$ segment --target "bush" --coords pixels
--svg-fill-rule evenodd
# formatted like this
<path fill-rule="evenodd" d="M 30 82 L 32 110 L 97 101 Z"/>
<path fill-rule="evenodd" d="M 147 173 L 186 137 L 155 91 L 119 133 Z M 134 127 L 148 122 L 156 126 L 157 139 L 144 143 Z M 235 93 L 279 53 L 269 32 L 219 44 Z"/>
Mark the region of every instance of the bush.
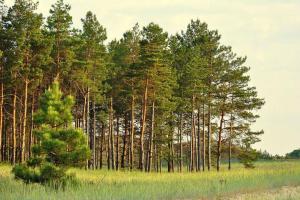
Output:
<path fill-rule="evenodd" d="M 243 164 L 245 168 L 255 168 L 254 163 L 258 158 L 258 154 L 255 149 L 249 148 L 245 148 L 244 150 L 243 148 L 238 156 L 238 158 L 242 164 Z"/>

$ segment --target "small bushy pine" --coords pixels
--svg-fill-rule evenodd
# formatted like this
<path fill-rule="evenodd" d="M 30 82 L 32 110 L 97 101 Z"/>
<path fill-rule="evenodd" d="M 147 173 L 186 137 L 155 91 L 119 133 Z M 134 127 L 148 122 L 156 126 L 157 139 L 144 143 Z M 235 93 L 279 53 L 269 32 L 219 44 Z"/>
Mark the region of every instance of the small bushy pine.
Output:
<path fill-rule="evenodd" d="M 247 148 L 242 148 L 240 154 L 239 152 L 238 158 L 242 164 L 243 164 L 245 168 L 255 168 L 254 162 L 258 159 L 258 154 L 256 150 L 249 147 Z"/>
<path fill-rule="evenodd" d="M 39 103 L 39 108 L 34 115 L 34 121 L 37 127 L 34 131 L 34 134 L 37 139 L 37 144 L 32 147 L 32 158 L 29 159 L 26 164 L 17 165 L 12 169 L 16 179 L 21 179 L 26 183 L 60 184 L 64 182 L 72 176 L 66 174 L 67 169 L 70 167 L 83 167 L 90 155 L 86 137 L 81 129 L 76 129 L 71 126 L 72 118 L 71 109 L 74 103 L 72 95 L 64 98 L 59 86 L 58 82 L 54 82 L 50 88 L 41 96 Z"/>

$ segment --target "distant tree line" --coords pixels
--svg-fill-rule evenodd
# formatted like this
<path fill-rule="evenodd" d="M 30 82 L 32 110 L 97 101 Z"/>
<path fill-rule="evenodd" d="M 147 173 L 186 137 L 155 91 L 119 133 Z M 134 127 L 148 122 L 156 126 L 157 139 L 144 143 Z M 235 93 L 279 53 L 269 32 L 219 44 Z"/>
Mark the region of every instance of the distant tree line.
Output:
<path fill-rule="evenodd" d="M 230 46 L 220 44 L 221 35 L 215 30 L 209 30 L 207 24 L 198 20 L 191 20 L 186 29 L 175 35 L 171 36 L 157 24 L 151 23 L 144 27 L 137 25 L 124 33 L 122 38 L 106 43 L 107 35 L 106 30 L 91 11 L 82 20 L 82 29 L 72 28 L 71 6 L 59 0 L 51 7 L 49 17 L 45 18 L 36 11 L 38 4 L 30 0 L 15 0 L 14 6 L 8 7 L 0 0 L 1 6 L 0 39 L 0 150 L 0 160 L 14 164 L 26 162 L 32 155 L 31 147 L 40 141 L 34 136 L 33 130 L 36 125 L 33 120 L 34 114 L 38 109 L 38 99 L 54 80 L 58 81 L 64 94 L 73 96 L 75 103 L 72 112 L 74 118 L 72 126 L 83 130 L 88 138 L 91 155 L 86 167 L 93 169 L 106 167 L 113 170 L 126 169 L 137 169 L 148 172 L 161 170 L 163 165 L 167 166 L 169 172 L 186 170 L 191 171 L 211 170 L 213 166 L 220 170 L 221 161 L 228 160 L 228 166 L 230 170 L 233 153 L 249 160 L 253 151 L 251 145 L 259 141 L 258 137 L 263 131 L 251 131 L 251 125 L 258 119 L 257 111 L 264 105 L 264 100 L 257 95 L 256 88 L 249 85 L 250 78 L 248 74 L 250 68 L 245 65 L 246 59 L 235 54 Z"/>
<path fill-rule="evenodd" d="M 261 151 L 261 150 L 256 152 L 257 161 L 258 160 L 283 160 L 296 159 L 300 159 L 300 149 L 296 149 L 284 155 L 279 155 L 277 154 L 273 155 L 266 151 Z"/>

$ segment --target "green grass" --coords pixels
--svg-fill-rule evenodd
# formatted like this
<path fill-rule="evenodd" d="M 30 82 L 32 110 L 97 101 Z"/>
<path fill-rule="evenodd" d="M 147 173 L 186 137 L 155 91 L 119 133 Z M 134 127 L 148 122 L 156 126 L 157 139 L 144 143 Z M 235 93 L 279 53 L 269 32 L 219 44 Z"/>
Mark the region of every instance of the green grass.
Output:
<path fill-rule="evenodd" d="M 10 200 L 13 199 L 31 200 L 42 199 L 48 200 L 52 199 L 67 200 L 118 199 L 136 199 L 140 200 L 145 199 L 185 199 L 218 198 L 233 195 L 239 193 L 255 192 L 268 190 L 285 186 L 296 186 L 300 185 L 300 162 L 296 161 L 286 161 L 282 162 L 258 162 L 255 169 L 244 169 L 240 164 L 235 164 L 232 171 L 228 171 L 224 168 L 220 173 L 215 171 L 195 173 L 152 173 L 130 172 L 115 172 L 103 170 L 89 171 L 74 169 L 70 170 L 76 173 L 77 177 L 80 181 L 79 186 L 70 186 L 63 190 L 56 191 L 50 188 L 34 184 L 27 185 L 19 181 L 14 180 L 10 172 L 12 167 L 5 165 L 0 165 L 0 199 Z"/>

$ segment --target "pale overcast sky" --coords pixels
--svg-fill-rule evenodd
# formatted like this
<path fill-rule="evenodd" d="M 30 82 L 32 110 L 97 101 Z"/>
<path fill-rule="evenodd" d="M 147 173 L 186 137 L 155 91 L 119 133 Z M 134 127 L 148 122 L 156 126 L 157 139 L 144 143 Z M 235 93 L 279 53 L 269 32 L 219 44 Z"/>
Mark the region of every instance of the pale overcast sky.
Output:
<path fill-rule="evenodd" d="M 240 55 L 248 57 L 247 65 L 251 67 L 251 84 L 257 87 L 260 96 L 266 98 L 266 104 L 260 112 L 261 117 L 253 128 L 264 129 L 265 134 L 261 137 L 262 141 L 255 147 L 259 149 L 266 150 L 273 154 L 284 154 L 296 148 L 300 148 L 300 132 L 298 131 L 300 122 L 300 81 L 299 77 L 300 73 L 300 0 L 294 0 L 152 0 L 148 1 L 143 0 L 64 0 L 71 5 L 74 26 L 80 27 L 80 20 L 89 9 L 96 14 L 100 22 L 107 30 L 109 39 L 120 38 L 125 31 L 129 29 L 138 21 L 141 26 L 153 21 L 159 24 L 167 31 L 172 34 L 184 29 L 191 19 L 198 18 L 208 24 L 210 29 L 218 29 L 222 36 L 222 44 L 231 45 L 234 51 Z M 51 5 L 56 0 L 40 0 L 39 11 L 47 16 Z M 10 5 L 14 0 L 6 0 Z"/>

